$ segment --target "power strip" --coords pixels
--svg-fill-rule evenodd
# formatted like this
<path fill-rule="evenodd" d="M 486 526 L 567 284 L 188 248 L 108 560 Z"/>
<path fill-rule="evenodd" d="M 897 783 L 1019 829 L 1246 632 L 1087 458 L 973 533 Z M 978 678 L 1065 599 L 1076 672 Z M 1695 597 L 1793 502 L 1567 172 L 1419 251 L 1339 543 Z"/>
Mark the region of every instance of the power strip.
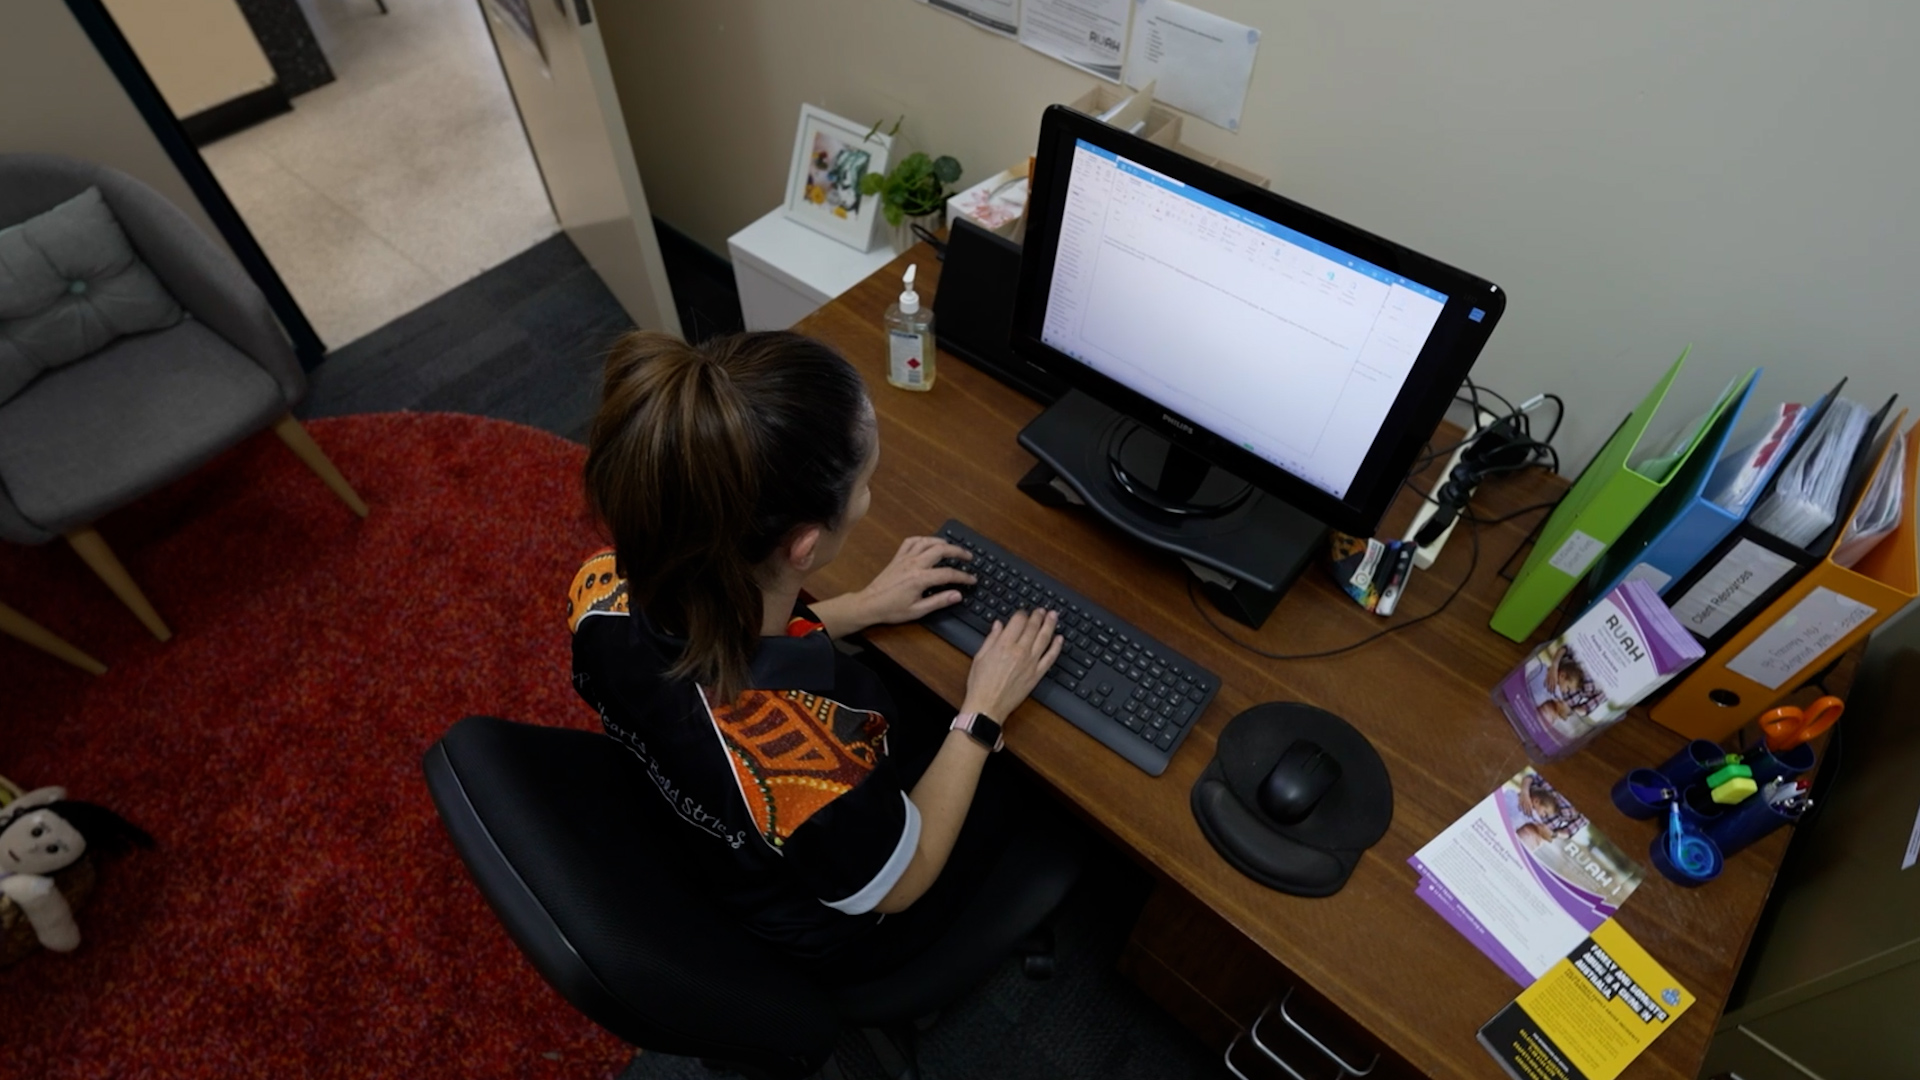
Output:
<path fill-rule="evenodd" d="M 1439 511 L 1438 500 L 1441 490 L 1475 440 L 1481 433 L 1501 419 L 1500 415 L 1483 409 L 1478 411 L 1475 426 L 1454 451 L 1406 532 L 1404 540 L 1413 541 L 1425 525 Z M 1460 521 L 1457 515 L 1454 522 L 1448 525 L 1432 543 L 1416 549 L 1413 560 L 1414 567 L 1423 570 L 1430 569 Z"/>
<path fill-rule="evenodd" d="M 1509 418 L 1508 414 L 1498 414 L 1480 407 L 1476 413 L 1476 424 L 1456 448 L 1406 533 L 1405 540 L 1414 541 L 1427 523 L 1439 510 L 1439 499 L 1450 478 L 1467 453 L 1476 447 L 1481 435 Z M 1416 549 L 1412 566 L 1422 570 L 1429 569 L 1436 560 L 1463 515 L 1457 515 L 1430 544 Z M 1542 394 L 1528 399 L 1519 406 L 1516 415 L 1523 416 L 1539 406 L 1547 398 Z M 1480 463 L 1484 465 L 1492 462 L 1495 455 L 1510 452 L 1514 447 L 1507 445 L 1494 445 Z M 1461 504 L 1463 512 L 1477 488 L 1467 490 Z M 1507 439 L 1515 433 L 1509 431 Z"/>

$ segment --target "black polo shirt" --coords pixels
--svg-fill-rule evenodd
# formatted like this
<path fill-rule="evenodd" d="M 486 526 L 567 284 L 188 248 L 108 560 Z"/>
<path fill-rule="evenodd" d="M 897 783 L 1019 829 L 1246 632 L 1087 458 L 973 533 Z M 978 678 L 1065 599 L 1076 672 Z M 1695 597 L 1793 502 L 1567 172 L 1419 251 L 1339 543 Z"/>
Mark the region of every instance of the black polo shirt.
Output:
<path fill-rule="evenodd" d="M 799 957 L 818 957 L 879 920 L 872 910 L 902 876 L 917 847 L 921 819 L 887 755 L 886 730 L 893 703 L 875 675 L 834 648 L 823 628 L 804 607 L 797 610 L 786 637 L 764 637 L 751 663 L 749 688 L 731 702 L 719 702 L 691 682 L 666 676 L 685 641 L 660 632 L 643 614 L 629 613 L 625 580 L 615 577 L 611 551 L 596 555 L 579 570 L 569 595 L 574 688 L 600 714 L 605 730 L 639 756 L 666 802 L 691 831 L 689 847 L 721 903 L 754 932 Z"/>

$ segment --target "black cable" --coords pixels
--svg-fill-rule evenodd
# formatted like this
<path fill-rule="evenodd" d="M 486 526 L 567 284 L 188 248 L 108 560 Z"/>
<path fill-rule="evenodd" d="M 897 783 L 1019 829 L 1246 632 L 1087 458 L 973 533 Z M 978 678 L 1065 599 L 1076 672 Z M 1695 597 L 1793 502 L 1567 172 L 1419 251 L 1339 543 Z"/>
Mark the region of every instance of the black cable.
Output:
<path fill-rule="evenodd" d="M 1230 643 L 1266 659 L 1286 661 L 1326 658 L 1355 650 L 1387 636 L 1409 628 L 1442 614 L 1461 593 L 1476 571 L 1480 550 L 1478 525 L 1474 522 L 1470 532 L 1472 554 L 1466 572 L 1445 599 L 1433 610 L 1399 624 L 1375 632 L 1354 642 L 1336 648 L 1309 653 L 1289 654 L 1269 652 L 1240 639 L 1218 623 L 1200 602 L 1195 592 L 1193 575 L 1188 575 L 1187 588 L 1189 599 L 1195 609 L 1213 630 Z"/>
<path fill-rule="evenodd" d="M 1492 525 L 1504 523 L 1531 512 L 1557 507 L 1565 496 L 1533 504 L 1520 508 L 1498 517 L 1488 518 L 1474 516 L 1469 519 L 1481 525 Z"/>
<path fill-rule="evenodd" d="M 1545 443 L 1551 443 L 1556 435 L 1566 414 L 1566 406 L 1564 400 L 1557 394 L 1549 392 L 1542 395 L 1544 399 L 1554 402 L 1556 406 L 1556 414 L 1553 425 L 1546 436 L 1541 441 Z"/>
<path fill-rule="evenodd" d="M 921 241 L 928 243 L 934 248 L 937 261 L 944 261 L 948 244 L 934 233 L 916 221 L 909 226 L 911 234 Z"/>

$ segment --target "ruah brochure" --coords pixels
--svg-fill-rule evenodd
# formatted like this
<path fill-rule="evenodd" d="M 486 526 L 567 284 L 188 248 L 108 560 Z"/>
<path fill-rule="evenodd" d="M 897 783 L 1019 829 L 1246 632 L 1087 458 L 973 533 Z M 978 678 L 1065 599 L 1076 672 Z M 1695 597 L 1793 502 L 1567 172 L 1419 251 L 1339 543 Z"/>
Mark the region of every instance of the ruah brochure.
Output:
<path fill-rule="evenodd" d="M 1528 767 L 1483 800 L 1408 859 L 1422 877 L 1416 893 L 1523 987 L 1543 975 L 1613 915 L 1643 879 L 1646 872 L 1603 835 L 1537 772 Z"/>

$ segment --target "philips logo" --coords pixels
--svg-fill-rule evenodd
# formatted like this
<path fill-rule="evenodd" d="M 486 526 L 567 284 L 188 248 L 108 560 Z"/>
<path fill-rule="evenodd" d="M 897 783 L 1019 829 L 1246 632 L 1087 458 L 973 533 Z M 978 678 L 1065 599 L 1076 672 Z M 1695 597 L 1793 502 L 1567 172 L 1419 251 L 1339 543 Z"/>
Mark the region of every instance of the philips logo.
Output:
<path fill-rule="evenodd" d="M 1184 434 L 1191 435 L 1194 433 L 1194 428 L 1189 424 L 1180 420 L 1168 413 L 1163 413 L 1161 418 Z"/>

